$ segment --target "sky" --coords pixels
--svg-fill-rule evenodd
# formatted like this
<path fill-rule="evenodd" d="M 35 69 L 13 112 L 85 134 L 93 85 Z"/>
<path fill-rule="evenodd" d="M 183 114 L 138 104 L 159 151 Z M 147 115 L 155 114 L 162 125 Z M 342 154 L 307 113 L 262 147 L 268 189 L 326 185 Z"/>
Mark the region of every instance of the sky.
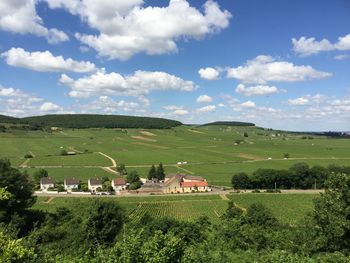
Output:
<path fill-rule="evenodd" d="M 20 117 L 37 115 L 87 113 L 150 116 L 174 119 L 190 124 L 200 124 L 215 121 L 247 121 L 266 128 L 301 131 L 350 131 L 350 1 L 344 0 L 210 0 L 204 1 L 164 0 L 0 0 L 0 114 Z"/>

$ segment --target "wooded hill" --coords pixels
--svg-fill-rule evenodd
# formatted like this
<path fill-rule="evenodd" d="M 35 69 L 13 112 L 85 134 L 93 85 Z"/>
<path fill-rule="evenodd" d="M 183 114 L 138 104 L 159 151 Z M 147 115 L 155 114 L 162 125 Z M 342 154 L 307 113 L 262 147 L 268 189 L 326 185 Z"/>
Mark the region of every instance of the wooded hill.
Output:
<path fill-rule="evenodd" d="M 201 125 L 202 126 L 256 126 L 254 125 L 256 124 L 247 122 L 231 121 L 215 121 L 217 122 L 213 122 Z"/>
<path fill-rule="evenodd" d="M 9 123 L 13 124 L 22 123 L 23 121 L 21 119 L 13 117 L 2 115 L 0 115 L 0 123 Z"/>
<path fill-rule="evenodd" d="M 51 115 L 37 116 L 22 118 L 21 120 L 30 125 L 36 124 L 45 127 L 53 127 L 76 128 L 135 128 L 158 129 L 166 129 L 178 126 L 183 124 L 181 122 L 167 119 L 150 117 L 125 116 L 123 115 L 108 115 L 86 114 L 74 114 L 70 115 L 69 114 L 65 115 Z"/>

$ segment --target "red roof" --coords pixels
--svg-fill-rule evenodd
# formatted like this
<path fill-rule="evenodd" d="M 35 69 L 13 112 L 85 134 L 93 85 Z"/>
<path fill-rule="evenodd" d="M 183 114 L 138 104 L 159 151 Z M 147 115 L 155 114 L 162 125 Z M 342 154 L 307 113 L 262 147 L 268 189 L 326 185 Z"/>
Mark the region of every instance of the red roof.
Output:
<path fill-rule="evenodd" d="M 114 185 L 125 185 L 126 183 L 126 182 L 124 178 L 117 178 L 113 180 Z"/>
<path fill-rule="evenodd" d="M 204 181 L 202 182 L 181 182 L 181 187 L 204 187 L 208 186 L 208 182 Z"/>

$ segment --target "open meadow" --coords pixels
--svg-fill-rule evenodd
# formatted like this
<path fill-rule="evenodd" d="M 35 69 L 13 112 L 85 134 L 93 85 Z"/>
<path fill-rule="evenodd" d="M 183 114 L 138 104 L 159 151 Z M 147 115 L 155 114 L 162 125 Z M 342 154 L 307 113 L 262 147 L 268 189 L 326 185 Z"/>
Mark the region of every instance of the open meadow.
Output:
<path fill-rule="evenodd" d="M 350 140 L 330 138 L 322 136 L 309 136 L 250 127 L 205 126 L 201 127 L 181 126 L 175 128 L 166 129 L 64 129 L 50 132 L 36 131 L 24 131 L 16 130 L 0 133 L 0 158 L 10 158 L 12 164 L 31 174 L 39 168 L 47 169 L 50 176 L 62 181 L 64 177 L 73 176 L 82 180 L 86 180 L 93 176 L 98 177 L 107 176 L 111 178 L 115 176 L 115 165 L 124 163 L 128 170 L 137 170 L 142 177 L 146 176 L 150 166 L 161 162 L 165 165 L 166 173 L 177 172 L 204 176 L 212 185 L 229 186 L 233 173 L 244 172 L 250 173 L 259 168 L 272 168 L 279 169 L 288 168 L 293 164 L 300 162 L 305 162 L 311 165 L 321 165 L 326 166 L 330 164 L 350 165 Z M 74 155 L 60 156 L 62 150 L 77 153 Z M 29 154 L 34 158 L 25 158 L 25 154 Z M 285 159 L 283 154 L 289 154 L 289 158 Z M 180 161 L 187 164 L 177 165 Z"/>

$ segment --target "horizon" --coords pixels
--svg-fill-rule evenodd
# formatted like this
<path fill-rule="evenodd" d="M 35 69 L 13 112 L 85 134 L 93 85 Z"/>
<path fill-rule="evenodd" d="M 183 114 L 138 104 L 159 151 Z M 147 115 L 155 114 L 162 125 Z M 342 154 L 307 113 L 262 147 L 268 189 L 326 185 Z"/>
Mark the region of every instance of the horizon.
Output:
<path fill-rule="evenodd" d="M 57 114 L 95 114 L 158 117 L 199 125 L 222 120 L 252 122 L 257 126 L 277 130 L 308 132 L 323 132 L 327 131 L 344 132 L 350 131 L 350 41 L 350 3 L 342 0 L 330 1 L 243 1 L 187 1 L 183 0 L 161 1 L 147 1 L 137 0 L 111 4 L 105 1 L 96 6 L 92 2 L 73 0 L 69 2 L 63 0 L 49 1 L 25 0 L 21 2 L 6 0 L 1 2 L 0 22 L 0 115 L 22 117 Z"/>

